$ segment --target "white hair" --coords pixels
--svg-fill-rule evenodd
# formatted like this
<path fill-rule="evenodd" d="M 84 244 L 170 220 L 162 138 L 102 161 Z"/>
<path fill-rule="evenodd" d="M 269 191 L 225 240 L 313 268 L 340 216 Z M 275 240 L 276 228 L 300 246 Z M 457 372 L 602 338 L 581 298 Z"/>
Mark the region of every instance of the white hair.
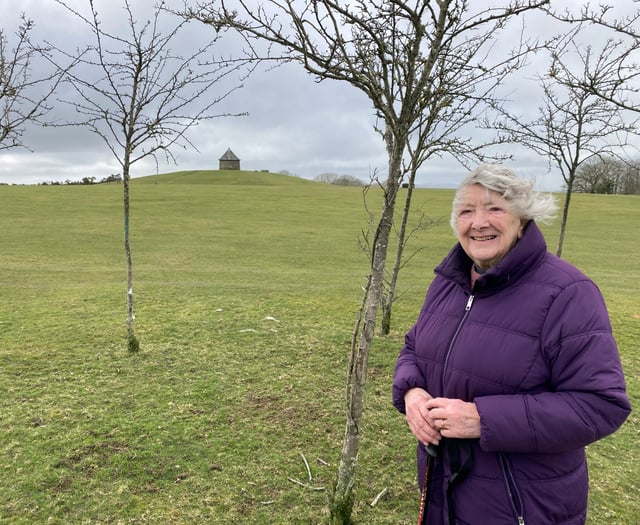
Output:
<path fill-rule="evenodd" d="M 456 212 L 461 203 L 463 190 L 470 185 L 477 184 L 502 196 L 510 205 L 513 212 L 519 216 L 521 220 L 525 221 L 533 219 L 538 222 L 546 222 L 553 218 L 558 206 L 552 194 L 542 194 L 533 190 L 533 182 L 518 178 L 512 171 L 502 165 L 494 164 L 482 164 L 469 173 L 459 186 L 454 197 L 450 222 L 455 233 L 456 229 Z"/>

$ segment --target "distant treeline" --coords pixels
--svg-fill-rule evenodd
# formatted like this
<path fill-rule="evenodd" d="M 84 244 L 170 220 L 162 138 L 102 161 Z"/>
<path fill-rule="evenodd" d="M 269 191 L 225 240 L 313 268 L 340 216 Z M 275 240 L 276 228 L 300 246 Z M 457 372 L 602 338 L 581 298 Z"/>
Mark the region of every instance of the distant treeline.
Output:
<path fill-rule="evenodd" d="M 314 180 L 318 182 L 329 184 L 345 186 L 364 186 L 364 182 L 360 179 L 354 176 L 348 175 L 341 175 L 333 173 L 325 173 L 315 177 Z"/>
<path fill-rule="evenodd" d="M 96 181 L 96 177 L 83 177 L 79 180 L 70 180 L 68 179 L 63 182 L 59 181 L 39 182 L 37 186 L 71 186 L 75 185 L 80 186 L 87 186 L 93 184 L 102 184 L 110 182 L 122 183 L 122 175 L 114 173 L 103 179 L 97 180 Z"/>
<path fill-rule="evenodd" d="M 640 161 L 623 161 L 608 157 L 601 158 L 594 158 L 584 163 L 578 168 L 574 182 L 573 191 L 580 193 L 640 195 Z"/>
<path fill-rule="evenodd" d="M 37 185 L 88 185 L 106 183 L 113 183 L 111 182 L 122 183 L 122 176 L 119 174 L 112 174 L 98 181 L 96 177 L 84 177 L 79 181 L 75 181 L 67 180 L 63 182 L 59 181 L 55 181 L 45 182 L 40 183 Z"/>

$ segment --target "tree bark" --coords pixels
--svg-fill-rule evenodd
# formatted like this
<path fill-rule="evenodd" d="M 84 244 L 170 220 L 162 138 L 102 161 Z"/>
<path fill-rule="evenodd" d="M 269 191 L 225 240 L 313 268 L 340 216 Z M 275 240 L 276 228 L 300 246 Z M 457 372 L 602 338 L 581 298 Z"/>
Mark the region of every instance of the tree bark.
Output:
<path fill-rule="evenodd" d="M 135 317 L 134 312 L 133 277 L 133 270 L 130 239 L 130 179 L 128 166 L 125 166 L 123 175 L 124 211 L 124 246 L 126 259 L 127 275 L 127 347 L 130 352 L 135 352 L 139 351 L 139 341 L 135 335 L 134 326 L 134 321 Z"/>
<path fill-rule="evenodd" d="M 565 194 L 562 216 L 560 227 L 560 231 L 557 245 L 556 250 L 556 255 L 561 258 L 564 241 L 570 206 L 571 199 L 573 191 L 573 179 L 569 178 L 567 182 L 567 188 Z"/>
<path fill-rule="evenodd" d="M 360 443 L 360 430 L 364 405 L 364 398 L 368 361 L 371 347 L 375 332 L 376 319 L 383 292 L 383 283 L 390 233 L 392 225 L 399 182 L 401 156 L 395 147 L 396 140 L 387 136 L 387 148 L 391 153 L 391 160 L 389 166 L 389 174 L 386 185 L 383 209 L 374 240 L 370 274 L 364 294 L 361 311 L 353 333 L 350 360 L 348 371 L 346 393 L 346 423 L 340 462 L 336 480 L 329 503 L 331 525 L 347 525 L 352 523 L 351 518 L 354 498 L 353 487 Z"/>
<path fill-rule="evenodd" d="M 398 235 L 395 259 L 388 285 L 388 288 L 383 298 L 382 302 L 381 335 L 389 335 L 391 328 L 391 321 L 393 306 L 396 296 L 396 291 L 397 283 L 402 264 L 403 255 L 406 244 L 406 236 L 407 226 L 411 208 L 411 204 L 415 180 L 415 172 L 413 170 L 408 184 L 408 188 L 399 231 Z"/>

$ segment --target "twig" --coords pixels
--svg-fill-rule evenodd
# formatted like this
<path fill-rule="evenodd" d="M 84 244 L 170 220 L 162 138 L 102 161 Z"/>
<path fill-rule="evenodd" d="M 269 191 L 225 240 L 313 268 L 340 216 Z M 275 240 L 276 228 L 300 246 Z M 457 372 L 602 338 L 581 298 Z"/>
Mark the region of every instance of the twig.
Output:
<path fill-rule="evenodd" d="M 379 502 L 388 492 L 388 488 L 386 486 L 372 501 L 370 504 L 371 507 L 375 507 Z"/>
<path fill-rule="evenodd" d="M 309 464 L 308 463 L 306 459 L 306 458 L 302 452 L 300 452 L 300 454 L 304 462 L 305 466 L 307 470 L 309 482 L 313 481 L 312 480 L 312 475 Z"/>
<path fill-rule="evenodd" d="M 317 458 L 317 461 L 321 464 L 328 467 L 330 466 L 330 464 L 324 460 L 320 458 Z"/>
<path fill-rule="evenodd" d="M 319 491 L 325 490 L 325 487 L 315 487 L 301 482 L 293 478 L 289 477 L 288 480 L 291 482 L 299 485 L 310 490 Z"/>

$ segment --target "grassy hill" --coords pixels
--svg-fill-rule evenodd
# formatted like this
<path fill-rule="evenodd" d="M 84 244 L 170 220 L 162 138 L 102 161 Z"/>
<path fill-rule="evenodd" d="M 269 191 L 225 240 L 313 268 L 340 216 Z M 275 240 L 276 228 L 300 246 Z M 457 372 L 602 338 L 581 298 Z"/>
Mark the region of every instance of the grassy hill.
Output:
<path fill-rule="evenodd" d="M 137 333 L 143 350 L 133 357 L 126 352 L 126 273 L 122 235 L 122 185 L 114 184 L 87 186 L 0 186 L 0 342 L 1 501 L 0 524 L 197 523 L 322 524 L 326 505 L 325 489 L 334 481 L 344 428 L 343 400 L 349 342 L 369 264 L 357 241 L 368 220 L 361 188 L 338 187 L 272 173 L 199 171 L 162 174 L 131 181 L 131 224 Z M 393 366 L 405 333 L 417 315 L 433 270 L 454 242 L 448 223 L 452 190 L 416 190 L 415 208 L 442 222 L 414 236 L 412 247 L 421 250 L 401 275 L 402 298 L 395 306 L 392 335 L 376 339 L 369 372 L 355 515 L 359 524 L 413 524 L 417 509 L 413 441 L 402 419 L 389 404 Z M 640 202 L 637 197 L 575 195 L 563 255 L 595 279 L 607 299 L 625 367 L 632 402 L 637 406 L 640 394 L 640 310 L 637 265 L 640 255 L 637 221 Z M 589 524 L 611 523 L 633 525 L 640 523 L 640 460 L 636 454 L 640 422 L 635 412 L 620 432 L 589 448 L 592 488 Z M 368 210 L 379 212 L 381 193 L 373 190 L 368 197 Z M 558 224 L 544 226 L 550 246 L 555 247 Z M 385 487 L 389 493 L 374 508 L 368 504 Z"/>
<path fill-rule="evenodd" d="M 183 171 L 147 176 L 134 179 L 134 184 L 202 184 L 225 185 L 268 186 L 281 186 L 315 184 L 314 182 L 302 178 L 262 171 L 215 170 L 195 170 L 191 171 Z"/>

